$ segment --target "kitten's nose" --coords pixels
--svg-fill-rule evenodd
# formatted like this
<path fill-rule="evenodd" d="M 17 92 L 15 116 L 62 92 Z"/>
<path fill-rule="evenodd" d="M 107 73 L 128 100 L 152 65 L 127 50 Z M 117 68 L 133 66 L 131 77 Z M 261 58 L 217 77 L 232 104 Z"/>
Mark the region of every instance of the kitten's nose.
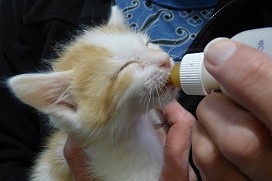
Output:
<path fill-rule="evenodd" d="M 168 59 L 166 59 L 160 62 L 159 65 L 160 67 L 165 68 L 170 68 L 170 60 L 168 56 Z"/>
<path fill-rule="evenodd" d="M 150 58 L 153 60 L 150 60 L 150 62 L 156 64 L 160 66 L 158 67 L 165 68 L 170 68 L 171 66 L 170 58 L 168 54 L 165 52 L 158 50 L 152 50 L 152 56 Z"/>
<path fill-rule="evenodd" d="M 164 52 L 160 52 L 159 59 L 158 63 L 160 67 L 165 68 L 170 68 L 171 64 L 170 63 L 170 58 L 168 54 Z"/>

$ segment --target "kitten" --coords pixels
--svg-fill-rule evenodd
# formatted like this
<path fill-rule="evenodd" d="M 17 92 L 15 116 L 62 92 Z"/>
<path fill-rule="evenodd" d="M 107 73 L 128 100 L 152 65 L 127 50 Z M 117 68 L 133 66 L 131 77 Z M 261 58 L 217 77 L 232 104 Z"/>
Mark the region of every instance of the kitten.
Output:
<path fill-rule="evenodd" d="M 125 20 L 120 10 L 114 6 L 108 24 L 93 29 L 87 30 L 74 41 L 69 44 L 62 53 L 61 57 L 52 64 L 52 71 L 45 73 L 36 73 L 19 75 L 9 79 L 8 84 L 15 95 L 25 103 L 32 106 L 42 112 L 48 114 L 52 125 L 59 129 L 50 138 L 47 146 L 37 160 L 31 175 L 31 181 L 68 181 L 73 180 L 67 164 L 63 155 L 63 150 L 68 134 L 72 135 L 84 149 L 89 159 L 86 163 L 86 174 L 92 174 L 97 180 L 110 181 L 159 181 L 164 163 L 163 146 L 153 125 L 154 122 L 159 122 L 160 118 L 155 110 L 174 99 L 175 95 L 175 88 L 166 82 L 173 62 L 166 53 L 160 50 L 158 46 L 149 43 L 148 36 L 142 33 L 131 32 L 125 25 Z"/>

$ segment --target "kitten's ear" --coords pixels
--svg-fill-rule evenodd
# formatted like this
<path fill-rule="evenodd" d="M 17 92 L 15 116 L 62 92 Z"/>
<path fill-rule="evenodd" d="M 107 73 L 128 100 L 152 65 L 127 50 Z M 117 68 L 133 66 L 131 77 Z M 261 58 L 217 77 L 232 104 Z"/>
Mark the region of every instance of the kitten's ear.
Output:
<path fill-rule="evenodd" d="M 111 14 L 110 18 L 108 22 L 108 25 L 114 25 L 121 26 L 125 26 L 125 18 L 121 10 L 115 5 L 116 6 L 112 6 L 111 10 Z"/>
<path fill-rule="evenodd" d="M 24 74 L 13 77 L 8 80 L 8 85 L 13 92 L 20 100 L 29 105 L 43 112 L 56 117 L 56 116 L 62 120 L 66 120 L 66 118 L 72 119 L 76 114 L 75 105 L 71 95 L 69 89 L 71 82 L 72 71 L 68 71 L 66 72 L 39 73 L 31 74 Z M 69 119 L 65 126 L 75 126 L 68 123 Z M 74 122 L 75 120 L 71 121 Z"/>

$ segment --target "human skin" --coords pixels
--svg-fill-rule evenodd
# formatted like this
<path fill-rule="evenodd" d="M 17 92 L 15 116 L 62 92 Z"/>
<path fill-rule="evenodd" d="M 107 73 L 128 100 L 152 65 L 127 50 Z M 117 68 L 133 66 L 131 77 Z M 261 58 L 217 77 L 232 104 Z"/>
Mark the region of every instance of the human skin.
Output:
<path fill-rule="evenodd" d="M 189 164 L 189 155 L 191 144 L 191 135 L 193 126 L 195 122 L 195 118 L 188 112 L 177 102 L 173 101 L 166 106 L 162 111 L 165 118 L 168 122 L 170 126 L 170 128 L 167 134 L 166 139 L 164 150 L 165 150 L 165 164 L 164 168 L 162 172 L 162 181 L 174 181 L 193 180 L 197 180 L 196 176 Z M 75 181 L 93 181 L 96 179 L 91 179 L 87 176 L 83 174 L 84 167 L 85 155 L 83 149 L 74 142 L 70 136 L 67 140 L 64 150 L 64 155 L 69 166 L 72 172 Z"/>
<path fill-rule="evenodd" d="M 197 109 L 197 116 L 198 120 L 193 129 L 192 138 L 193 158 L 196 165 L 200 171 L 203 180 L 243 180 L 272 180 L 272 143 L 271 139 L 272 121 L 272 116 L 271 112 L 272 106 L 272 70 L 272 59 L 268 56 L 260 51 L 237 42 L 227 39 L 216 39 L 207 45 L 204 52 L 205 56 L 205 67 L 211 74 L 224 88 L 231 95 L 232 100 L 220 93 L 213 93 L 205 97 L 199 105 Z"/>

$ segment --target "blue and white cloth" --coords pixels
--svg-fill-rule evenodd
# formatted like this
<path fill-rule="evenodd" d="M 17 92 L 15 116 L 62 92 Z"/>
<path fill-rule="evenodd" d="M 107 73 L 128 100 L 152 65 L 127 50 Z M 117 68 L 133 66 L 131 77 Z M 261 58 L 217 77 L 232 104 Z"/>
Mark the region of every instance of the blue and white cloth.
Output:
<path fill-rule="evenodd" d="M 183 56 L 186 50 L 201 29 L 211 17 L 213 13 L 217 0 L 164 0 L 154 0 L 150 3 L 152 1 L 144 0 L 116 0 L 116 5 L 121 9 L 122 9 L 127 21 L 128 26 L 134 31 L 142 31 L 147 33 L 150 37 L 152 43 L 159 44 L 163 50 L 169 54 L 173 58 L 175 62 L 179 62 Z"/>

